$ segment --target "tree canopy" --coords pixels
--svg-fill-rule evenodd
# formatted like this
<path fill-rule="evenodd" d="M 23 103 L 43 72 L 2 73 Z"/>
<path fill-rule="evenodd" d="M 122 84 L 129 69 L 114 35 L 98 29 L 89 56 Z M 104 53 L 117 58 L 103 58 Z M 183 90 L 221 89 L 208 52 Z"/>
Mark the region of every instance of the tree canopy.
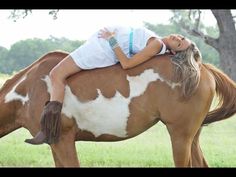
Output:
<path fill-rule="evenodd" d="M 68 39 L 64 38 L 57 38 L 52 36 L 48 39 L 44 40 L 38 38 L 22 40 L 17 42 L 11 46 L 10 50 L 5 49 L 7 48 L 0 47 L 0 72 L 3 73 L 11 74 L 12 72 L 16 72 L 24 68 L 32 63 L 37 59 L 43 55 L 51 51 L 56 50 L 61 50 L 69 52 L 73 51 L 75 49 L 85 42 L 83 41 L 72 41 Z"/>

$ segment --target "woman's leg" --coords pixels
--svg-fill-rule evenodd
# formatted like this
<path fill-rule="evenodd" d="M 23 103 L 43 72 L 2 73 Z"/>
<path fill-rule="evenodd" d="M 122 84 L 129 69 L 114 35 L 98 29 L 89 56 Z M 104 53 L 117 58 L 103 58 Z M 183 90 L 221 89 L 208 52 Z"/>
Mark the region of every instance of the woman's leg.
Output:
<path fill-rule="evenodd" d="M 52 85 L 52 92 L 50 97 L 50 101 L 57 101 L 62 103 L 64 99 L 65 84 L 66 78 L 73 74 L 77 73 L 77 72 L 81 71 L 81 68 L 78 67 L 71 57 L 71 56 L 68 55 L 68 56 L 55 66 L 51 71 L 49 75 Z"/>
<path fill-rule="evenodd" d="M 57 143 L 59 140 L 61 124 L 61 113 L 62 105 L 64 98 L 64 94 L 65 88 L 66 78 L 73 74 L 77 73 L 78 72 L 82 70 L 76 65 L 76 64 L 71 57 L 69 55 L 65 58 L 53 68 L 49 74 L 50 79 L 52 84 L 52 91 L 50 97 L 50 101 L 46 103 L 46 104 L 42 113 L 41 118 L 40 125 L 41 123 L 41 128 L 40 130 L 33 139 L 28 139 L 24 141 L 31 144 L 41 144 L 45 143 L 52 144 Z"/>

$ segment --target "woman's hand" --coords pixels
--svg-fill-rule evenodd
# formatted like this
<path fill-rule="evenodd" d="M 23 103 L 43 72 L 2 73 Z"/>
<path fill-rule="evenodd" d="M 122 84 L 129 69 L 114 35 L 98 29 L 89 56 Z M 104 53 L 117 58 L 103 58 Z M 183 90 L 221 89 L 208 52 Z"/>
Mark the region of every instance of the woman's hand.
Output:
<path fill-rule="evenodd" d="M 98 34 L 98 38 L 102 38 L 108 40 L 113 36 L 115 35 L 115 32 L 111 32 L 106 28 L 102 29 L 101 29 Z"/>

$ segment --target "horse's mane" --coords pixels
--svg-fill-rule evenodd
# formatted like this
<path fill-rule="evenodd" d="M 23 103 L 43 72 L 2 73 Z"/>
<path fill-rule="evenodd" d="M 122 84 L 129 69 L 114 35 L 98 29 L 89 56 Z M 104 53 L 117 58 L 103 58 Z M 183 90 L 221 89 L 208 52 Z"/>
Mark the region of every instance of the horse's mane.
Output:
<path fill-rule="evenodd" d="M 21 70 L 16 74 L 9 79 L 5 82 L 0 90 L 0 93 L 4 88 L 4 90 L 8 87 L 9 87 L 13 84 L 24 75 L 32 68 L 48 58 L 48 57 L 53 56 L 55 57 L 55 55 L 60 55 L 64 54 L 62 55 L 68 54 L 68 53 L 61 51 L 54 51 L 50 52 L 42 56 L 27 67 Z"/>
<path fill-rule="evenodd" d="M 202 60 L 200 51 L 199 50 L 194 43 L 192 43 L 189 48 L 184 51 L 179 52 L 172 57 L 171 59 L 173 64 L 175 65 L 173 75 L 173 80 L 176 82 L 180 84 L 181 94 L 180 99 L 185 100 L 191 97 L 197 89 L 198 86 L 200 81 L 200 68 Z"/>

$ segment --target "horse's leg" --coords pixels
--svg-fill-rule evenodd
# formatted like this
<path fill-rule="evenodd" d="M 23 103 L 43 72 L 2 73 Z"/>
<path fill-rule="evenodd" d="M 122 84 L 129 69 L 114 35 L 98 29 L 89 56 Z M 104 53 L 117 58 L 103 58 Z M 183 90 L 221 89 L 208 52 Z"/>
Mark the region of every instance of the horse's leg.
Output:
<path fill-rule="evenodd" d="M 60 141 L 56 144 L 51 144 L 52 152 L 56 154 L 52 156 L 54 156 L 54 158 L 56 167 L 57 165 L 65 167 L 79 167 L 79 163 L 77 155 L 76 148 L 75 144 L 74 135 L 71 130 L 71 132 L 69 132 L 65 135 L 61 136 L 61 137 Z"/>
<path fill-rule="evenodd" d="M 54 162 L 56 167 L 63 167 L 63 165 L 60 161 L 53 149 L 52 147 L 51 149 L 53 156 Z"/>
<path fill-rule="evenodd" d="M 183 135 L 178 134 L 180 135 L 171 135 L 172 148 L 174 161 L 176 167 L 186 167 L 191 166 L 190 158 L 191 150 L 191 143 L 192 143 L 190 138 L 184 137 L 183 136 Z"/>
<path fill-rule="evenodd" d="M 208 167 L 208 166 L 207 162 L 204 157 L 199 143 L 199 137 L 201 132 L 201 128 L 200 128 L 194 138 L 192 145 L 191 151 L 192 163 L 193 167 Z"/>
<path fill-rule="evenodd" d="M 185 122 L 185 124 L 180 121 L 181 122 L 179 122 L 175 124 L 166 124 L 168 130 L 171 138 L 172 147 L 174 162 L 176 167 L 191 167 L 192 165 L 191 152 L 191 148 L 192 142 L 197 130 L 195 132 L 196 127 L 191 126 L 187 125 L 187 122 Z"/>

